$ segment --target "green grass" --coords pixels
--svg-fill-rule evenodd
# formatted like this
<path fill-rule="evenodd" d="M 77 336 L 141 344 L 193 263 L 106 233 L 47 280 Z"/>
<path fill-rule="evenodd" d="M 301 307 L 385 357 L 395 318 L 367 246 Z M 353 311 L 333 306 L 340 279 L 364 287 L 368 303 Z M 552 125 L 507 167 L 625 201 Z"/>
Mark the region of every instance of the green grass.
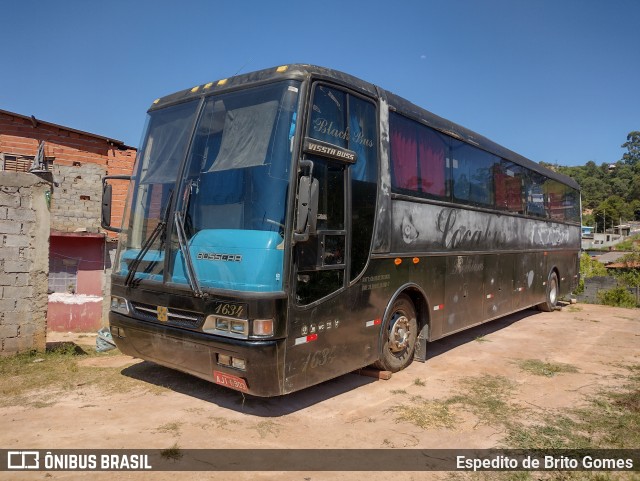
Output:
<path fill-rule="evenodd" d="M 458 418 L 455 413 L 456 408 L 465 410 L 475 415 L 480 423 L 486 424 L 499 423 L 504 423 L 506 418 L 515 412 L 508 402 L 515 385 L 503 376 L 497 376 L 485 375 L 480 377 L 469 377 L 461 380 L 461 389 L 458 394 L 442 400 L 427 400 L 419 396 L 411 396 L 409 402 L 394 406 L 388 410 L 396 414 L 395 422 L 406 422 L 424 429 L 443 428 L 453 428 Z"/>
<path fill-rule="evenodd" d="M 506 433 L 499 443 L 502 448 L 532 449 L 636 449 L 640 444 L 640 365 L 624 366 L 626 374 L 617 378 L 622 381 L 617 388 L 611 388 L 585 398 L 583 405 L 560 410 L 539 409 L 528 407 L 525 415 L 521 406 L 516 405 L 512 400 L 516 385 L 504 377 L 487 375 L 461 379 L 458 394 L 439 400 L 426 400 L 419 396 L 412 396 L 408 402 L 392 407 L 389 411 L 395 414 L 397 422 L 406 422 L 425 429 L 454 427 L 457 419 L 456 409 L 460 409 L 471 413 L 483 424 L 499 427 Z M 537 375 L 554 375 L 559 372 L 576 372 L 576 367 L 536 361 L 523 364 Z"/>
<path fill-rule="evenodd" d="M 0 407 L 15 406 L 28 406 L 40 408 L 52 405 L 62 396 L 77 389 L 95 386 L 111 389 L 117 387 L 119 391 L 131 389 L 138 385 L 134 380 L 123 376 L 118 369 L 83 366 L 79 365 L 79 360 L 95 357 L 108 357 L 119 353 L 119 351 L 110 351 L 106 353 L 96 353 L 94 348 L 80 348 L 72 343 L 59 343 L 44 352 L 33 351 L 7 357 L 0 357 Z"/>
<path fill-rule="evenodd" d="M 624 366 L 628 373 L 621 378 L 624 383 L 616 388 L 609 388 L 587 398 L 582 406 L 560 410 L 528 410 L 527 416 L 518 416 L 514 410 L 511 415 L 500 420 L 506 434 L 499 444 L 499 448 L 532 450 L 561 449 L 637 449 L 640 444 L 640 365 Z M 640 475 L 635 472 L 548 471 L 546 472 L 504 472 L 450 473 L 445 477 L 450 481 L 472 480 L 477 481 L 525 481 L 551 480 L 574 481 L 640 481 Z"/>
<path fill-rule="evenodd" d="M 503 424 L 516 412 L 509 402 L 510 397 L 515 389 L 516 385 L 504 376 L 486 375 L 478 377 L 468 377 L 461 380 L 461 392 L 448 400 L 449 403 L 459 405 L 464 409 L 475 415 L 481 424 Z"/>
<path fill-rule="evenodd" d="M 537 420 L 529 424 L 513 423 L 504 441 L 507 447 L 527 449 L 565 448 L 606 449 L 636 449 L 640 444 L 640 365 L 626 366 L 628 374 L 625 378 L 625 384 L 616 389 L 608 389 L 587 398 L 584 406 L 553 413 L 538 413 Z"/>
<path fill-rule="evenodd" d="M 516 362 L 520 369 L 529 373 L 540 376 L 551 377 L 561 373 L 577 373 L 578 369 L 574 366 L 569 364 L 549 362 L 544 362 L 537 359 L 523 359 Z"/>

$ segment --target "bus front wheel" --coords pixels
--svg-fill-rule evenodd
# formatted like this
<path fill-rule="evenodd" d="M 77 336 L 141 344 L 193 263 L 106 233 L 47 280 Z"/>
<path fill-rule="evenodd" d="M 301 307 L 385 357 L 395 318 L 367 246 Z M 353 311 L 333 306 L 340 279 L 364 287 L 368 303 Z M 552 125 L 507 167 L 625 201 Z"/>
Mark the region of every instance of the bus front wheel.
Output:
<path fill-rule="evenodd" d="M 555 271 L 551 271 L 548 278 L 546 289 L 546 297 L 545 301 L 537 306 L 541 311 L 548 312 L 555 310 L 557 304 L 558 298 L 559 286 L 558 279 L 557 275 Z"/>
<path fill-rule="evenodd" d="M 380 358 L 375 364 L 376 367 L 382 370 L 397 372 L 405 368 L 412 362 L 414 354 L 418 332 L 418 328 L 415 308 L 411 300 L 406 295 L 400 295 L 394 302 L 390 311 L 390 314 L 384 326 L 384 342 Z"/>

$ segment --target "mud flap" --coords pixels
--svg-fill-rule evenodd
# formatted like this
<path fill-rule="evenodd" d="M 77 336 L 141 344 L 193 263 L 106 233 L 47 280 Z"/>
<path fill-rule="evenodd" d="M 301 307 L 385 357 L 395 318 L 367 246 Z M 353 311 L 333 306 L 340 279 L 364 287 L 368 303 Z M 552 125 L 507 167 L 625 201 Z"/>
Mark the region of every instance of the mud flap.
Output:
<path fill-rule="evenodd" d="M 429 327 L 426 323 L 422 328 L 417 338 L 415 347 L 414 356 L 414 360 L 421 362 L 426 362 L 427 348 L 428 331 Z"/>

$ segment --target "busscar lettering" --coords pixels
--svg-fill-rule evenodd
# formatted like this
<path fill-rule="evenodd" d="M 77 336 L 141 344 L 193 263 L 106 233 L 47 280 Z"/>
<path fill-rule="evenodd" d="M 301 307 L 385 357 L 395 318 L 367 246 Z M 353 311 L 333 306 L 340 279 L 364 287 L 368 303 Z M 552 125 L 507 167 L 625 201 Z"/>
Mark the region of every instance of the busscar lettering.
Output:
<path fill-rule="evenodd" d="M 198 260 L 222 261 L 235 262 L 242 262 L 242 255 L 236 254 L 225 254 L 213 253 L 201 252 L 196 255 Z"/>

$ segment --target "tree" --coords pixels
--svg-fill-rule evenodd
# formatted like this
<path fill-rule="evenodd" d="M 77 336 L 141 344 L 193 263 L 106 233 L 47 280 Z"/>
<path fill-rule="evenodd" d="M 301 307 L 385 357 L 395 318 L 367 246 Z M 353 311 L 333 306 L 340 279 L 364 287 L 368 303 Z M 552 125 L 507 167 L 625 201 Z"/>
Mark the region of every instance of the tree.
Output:
<path fill-rule="evenodd" d="M 632 166 L 640 165 L 640 131 L 631 131 L 627 136 L 627 141 L 622 146 L 622 148 L 626 148 L 628 151 L 627 153 L 623 154 L 622 161 Z"/>
<path fill-rule="evenodd" d="M 608 228 L 618 225 L 620 221 L 630 220 L 634 218 L 635 214 L 633 205 L 627 202 L 621 197 L 617 195 L 613 195 L 602 202 L 593 211 L 596 225 L 596 231 L 603 232 Z"/>
<path fill-rule="evenodd" d="M 584 173 L 589 177 L 595 177 L 598 173 L 598 168 L 594 161 L 590 160 L 585 164 L 584 169 Z"/>
<path fill-rule="evenodd" d="M 582 180 L 576 179 L 582 190 L 582 200 L 583 208 L 590 209 L 594 209 L 611 194 L 611 186 L 606 182 L 596 177 L 588 177 Z"/>

